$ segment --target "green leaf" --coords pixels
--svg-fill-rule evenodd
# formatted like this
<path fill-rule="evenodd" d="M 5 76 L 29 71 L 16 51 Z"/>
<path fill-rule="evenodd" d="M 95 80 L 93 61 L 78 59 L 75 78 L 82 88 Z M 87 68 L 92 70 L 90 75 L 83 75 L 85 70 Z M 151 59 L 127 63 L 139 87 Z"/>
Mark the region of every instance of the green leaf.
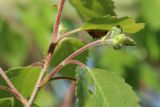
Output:
<path fill-rule="evenodd" d="M 54 67 L 55 67 L 67 57 L 80 48 L 84 46 L 84 43 L 81 41 L 75 38 L 68 38 L 66 39 L 65 39 L 62 41 L 61 42 L 56 49 L 54 55 L 54 57 L 53 57 L 51 65 Z M 75 77 L 75 73 L 76 67 L 78 65 L 71 64 L 66 66 L 60 71 L 61 75 L 65 76 L 74 77 Z M 80 61 L 84 63 L 85 63 L 88 55 L 88 52 L 86 51 L 84 52 L 79 55 L 75 57 L 75 59 Z"/>
<path fill-rule="evenodd" d="M 35 104 L 41 107 L 50 107 L 54 105 L 56 101 L 56 99 L 54 95 L 54 93 L 51 93 L 53 92 L 47 90 L 47 89 L 44 88 L 40 90 L 35 100 Z M 45 97 L 45 102 L 44 100 Z"/>
<path fill-rule="evenodd" d="M 98 30 L 102 30 L 106 31 L 111 30 L 113 26 L 120 26 L 124 32 L 129 33 L 134 33 L 142 29 L 143 29 L 144 25 L 143 23 L 136 23 L 135 20 L 131 19 L 133 18 L 128 17 L 124 17 L 118 18 L 114 16 L 106 15 L 108 16 L 97 17 L 99 18 L 93 18 L 87 22 L 82 25 L 82 30 L 87 30 L 85 31 L 94 30 L 92 31 L 96 30 L 94 31 Z"/>
<path fill-rule="evenodd" d="M 77 88 L 78 106 L 81 107 L 140 107 L 138 103 L 138 98 L 137 98 L 135 93 L 129 85 L 125 83 L 125 81 L 120 77 L 111 72 L 105 71 L 107 70 L 97 69 L 91 69 L 89 70 L 79 69 L 77 73 L 77 81 L 78 79 Z"/>
<path fill-rule="evenodd" d="M 4 99 L 0 99 L 0 107 L 14 107 L 14 98 L 2 98 Z"/>
<path fill-rule="evenodd" d="M 97 17 L 107 15 L 115 15 L 114 11 L 112 10 L 114 9 L 113 2 L 110 0 L 70 0 L 70 2 L 75 8 L 81 17 L 84 21 L 87 21 L 93 18 L 93 17 Z"/>
<path fill-rule="evenodd" d="M 22 68 L 17 68 L 8 70 L 6 73 L 9 78 L 17 89 L 25 98 L 29 98 L 29 95 L 30 97 L 32 91 L 33 91 L 34 86 L 38 78 L 40 71 L 41 68 L 39 67 L 20 67 Z M 11 96 L 11 95 L 1 90 L 0 91 L 0 98 L 7 97 Z M 0 77 L 1 85 L 6 85 L 7 87 L 6 83 L 0 75 Z"/>

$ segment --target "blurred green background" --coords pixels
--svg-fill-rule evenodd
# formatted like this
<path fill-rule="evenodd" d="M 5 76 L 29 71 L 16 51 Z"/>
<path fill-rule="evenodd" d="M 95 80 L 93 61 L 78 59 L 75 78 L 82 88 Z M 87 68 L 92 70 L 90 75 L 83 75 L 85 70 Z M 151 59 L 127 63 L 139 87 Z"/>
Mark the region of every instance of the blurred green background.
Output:
<path fill-rule="evenodd" d="M 86 63 L 91 67 L 98 67 L 106 69 L 115 72 L 119 75 L 123 76 L 126 80 L 126 82 L 130 84 L 137 93 L 140 98 L 141 103 L 142 107 L 160 107 L 160 13 L 160 0 L 114 0 L 115 6 L 115 10 L 116 14 L 120 17 L 125 16 L 129 16 L 135 18 L 139 22 L 145 22 L 145 28 L 139 32 L 133 35 L 127 35 L 132 37 L 137 43 L 137 47 L 129 48 L 118 51 L 111 49 L 104 47 L 106 46 L 98 47 L 94 48 L 90 50 L 90 55 Z M 52 6 L 53 3 L 57 3 L 59 0 L 0 0 L 0 65 L 3 69 L 7 70 L 9 68 L 21 66 L 27 66 L 35 62 L 38 62 L 43 60 L 47 52 L 47 47 L 49 46 L 50 38 L 52 33 L 52 29 L 57 11 L 57 8 Z M 43 94 L 47 95 L 48 101 L 44 105 L 45 107 L 58 106 L 68 86 L 68 82 L 58 81 L 53 83 Z M 83 23 L 73 7 L 67 2 L 62 16 L 62 21 L 60 27 L 60 32 L 65 32 L 78 27 Z M 87 33 L 83 32 L 77 35 L 79 38 L 86 42 L 93 41 L 88 35 Z M 57 92 L 61 91 L 62 93 Z M 56 84 L 56 88 L 54 87 Z"/>

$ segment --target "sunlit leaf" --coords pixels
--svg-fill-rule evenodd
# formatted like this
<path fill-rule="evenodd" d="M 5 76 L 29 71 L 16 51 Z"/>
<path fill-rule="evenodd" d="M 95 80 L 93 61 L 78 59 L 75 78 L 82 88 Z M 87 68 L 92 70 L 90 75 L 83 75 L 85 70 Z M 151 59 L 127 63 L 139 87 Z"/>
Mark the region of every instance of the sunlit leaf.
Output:
<path fill-rule="evenodd" d="M 81 107 L 121 107 L 140 107 L 138 103 L 138 99 L 135 93 L 129 85 L 125 83 L 125 81 L 120 77 L 111 72 L 105 70 L 99 69 L 89 69 L 91 70 L 78 69 L 77 74 L 78 83 L 77 84 L 77 88 L 78 106 Z"/>
<path fill-rule="evenodd" d="M 23 93 L 22 94 L 25 98 L 29 98 L 29 96 L 30 96 L 36 82 L 40 72 L 40 67 L 20 67 L 22 68 L 17 68 L 8 70 L 6 73 L 9 78 L 15 86 L 19 92 Z M 5 96 L 10 96 L 12 95 L 8 95 L 7 93 L 4 93 L 4 91 L 0 91 L 0 98 L 7 97 Z M 6 85 L 7 87 L 6 83 L 0 75 L 0 82 L 1 80 L 0 84 L 2 85 Z"/>
<path fill-rule="evenodd" d="M 99 30 L 107 31 L 112 29 L 112 27 L 117 26 L 121 28 L 123 32 L 130 33 L 134 33 L 140 30 L 144 27 L 144 24 L 140 23 L 136 23 L 132 18 L 126 17 L 118 18 L 114 16 L 112 16 L 106 15 L 108 16 L 97 17 L 99 18 L 94 18 L 83 24 L 81 28 L 84 30 L 91 32 L 89 31 L 93 30 L 91 31 L 96 33 L 98 29 Z M 102 36 L 98 34 L 97 34 L 97 36 Z"/>
<path fill-rule="evenodd" d="M 75 8 L 84 21 L 87 21 L 93 18 L 93 17 L 97 17 L 107 15 L 115 15 L 114 11 L 113 10 L 114 8 L 112 0 L 70 0 L 71 3 Z"/>

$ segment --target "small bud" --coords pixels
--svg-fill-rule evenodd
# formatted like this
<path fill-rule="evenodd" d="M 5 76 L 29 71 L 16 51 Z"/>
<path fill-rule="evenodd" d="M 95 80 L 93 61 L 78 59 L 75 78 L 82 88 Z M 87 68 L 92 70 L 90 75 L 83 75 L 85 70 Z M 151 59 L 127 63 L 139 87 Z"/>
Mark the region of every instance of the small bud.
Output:
<path fill-rule="evenodd" d="M 136 44 L 134 40 L 128 37 L 123 34 L 118 34 L 120 35 L 115 35 L 117 36 L 113 37 L 113 44 L 115 49 L 120 49 L 124 46 L 136 46 Z"/>

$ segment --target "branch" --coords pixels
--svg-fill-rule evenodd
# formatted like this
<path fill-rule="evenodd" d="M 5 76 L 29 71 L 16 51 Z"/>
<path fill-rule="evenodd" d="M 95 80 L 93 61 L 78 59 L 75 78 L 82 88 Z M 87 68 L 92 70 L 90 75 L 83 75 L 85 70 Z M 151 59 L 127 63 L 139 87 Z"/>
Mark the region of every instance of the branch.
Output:
<path fill-rule="evenodd" d="M 74 99 L 75 91 L 76 85 L 76 81 L 73 81 L 70 85 L 66 94 L 64 98 L 64 99 L 62 107 L 72 107 Z"/>
<path fill-rule="evenodd" d="M 14 86 L 7 76 L 4 71 L 0 68 L 0 73 L 10 88 L 10 89 L 3 86 L 0 87 L 4 89 L 5 89 L 11 92 L 13 92 L 20 101 L 21 103 L 25 105 L 26 103 L 27 105 L 27 101 L 20 93 L 19 91 L 18 93 L 18 91 Z"/>
<path fill-rule="evenodd" d="M 63 80 L 61 79 L 67 80 L 76 81 L 76 79 L 75 78 L 67 77 L 53 77 L 55 78 L 51 78 L 50 81 L 59 80 Z"/>
<path fill-rule="evenodd" d="M 7 87 L 0 85 L 0 89 L 10 93 L 14 95 L 20 102 L 22 102 L 20 97 L 18 96 L 20 95 L 16 95 L 18 94 L 14 92 L 14 91 Z"/>
<path fill-rule="evenodd" d="M 10 93 L 15 95 L 15 93 L 9 88 L 2 85 L 0 85 L 0 89 Z"/>
<path fill-rule="evenodd" d="M 62 11 L 64 6 L 65 0 L 61 0 L 60 3 L 60 5 L 58 9 L 58 14 L 57 15 L 55 24 L 52 35 L 51 42 L 52 43 L 56 41 L 59 27 L 61 17 Z"/>
<path fill-rule="evenodd" d="M 92 47 L 104 44 L 108 44 L 106 45 L 112 44 L 112 39 L 106 39 L 108 40 L 102 39 L 95 41 L 86 45 L 73 53 L 69 56 L 55 68 L 48 76 L 48 78 L 47 76 L 45 80 L 44 78 L 45 82 L 49 81 L 52 77 L 53 76 L 66 64 L 70 63 L 68 62 L 80 65 L 82 67 L 88 68 L 87 67 L 87 66 L 82 63 L 78 61 L 74 62 L 72 62 L 76 60 L 72 60 L 72 59 L 81 53 Z"/>
<path fill-rule="evenodd" d="M 61 79 L 66 80 L 76 81 L 76 79 L 75 78 L 67 77 L 56 77 L 52 78 L 48 81 L 51 82 L 49 81 L 59 80 L 63 80 Z M 41 88 L 45 86 L 47 82 L 46 81 L 42 81 L 40 87 Z"/>
<path fill-rule="evenodd" d="M 80 28 L 76 28 L 78 29 L 75 29 L 69 32 L 65 33 L 61 35 L 60 36 L 57 41 L 56 43 L 58 43 L 64 38 L 70 36 L 70 35 L 75 33 L 78 32 L 82 31 L 82 29 Z"/>
<path fill-rule="evenodd" d="M 57 66 L 47 77 L 43 79 L 41 83 L 43 83 L 41 85 L 42 87 L 51 79 L 54 74 L 55 74 L 60 70 L 66 65 L 70 64 L 74 64 L 78 65 L 83 68 L 87 68 L 87 65 L 86 65 L 79 61 L 75 60 L 65 60 Z"/>
<path fill-rule="evenodd" d="M 40 89 L 40 85 L 41 81 L 46 73 L 50 62 L 55 48 L 56 46 L 56 42 L 55 44 L 58 32 L 59 24 L 60 24 L 60 20 L 62 12 L 64 5 L 65 0 L 61 0 L 60 3 L 58 10 L 58 14 L 57 15 L 56 20 L 53 31 L 50 45 L 48 50 L 48 54 L 45 60 L 45 62 L 43 68 L 40 73 L 39 77 L 34 88 L 30 98 L 26 106 L 24 107 L 31 107 L 35 99 L 35 98 L 37 95 Z"/>

